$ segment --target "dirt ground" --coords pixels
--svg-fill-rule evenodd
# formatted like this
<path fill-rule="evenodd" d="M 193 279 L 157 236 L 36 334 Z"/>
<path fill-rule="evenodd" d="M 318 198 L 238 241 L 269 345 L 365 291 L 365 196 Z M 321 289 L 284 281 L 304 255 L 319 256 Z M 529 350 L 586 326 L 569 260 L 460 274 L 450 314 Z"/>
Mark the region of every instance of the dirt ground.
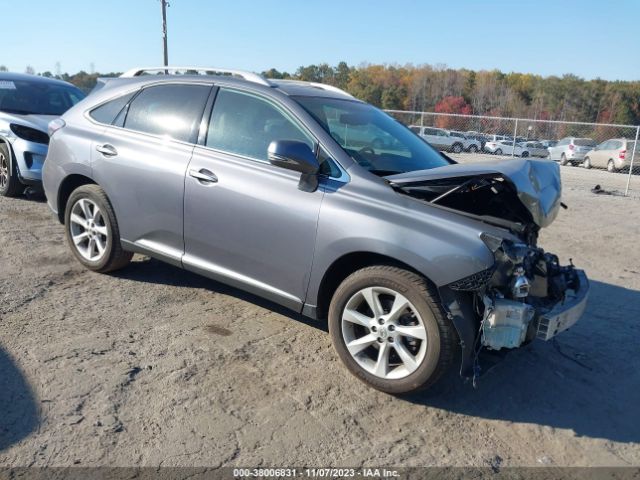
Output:
<path fill-rule="evenodd" d="M 402 399 L 379 393 L 356 381 L 338 361 L 325 328 L 244 293 L 138 255 L 130 267 L 114 275 L 100 275 L 84 270 L 73 258 L 64 241 L 62 229 L 42 201 L 0 198 L 0 466 L 292 466 L 543 465 L 578 466 L 640 465 L 640 197 L 599 196 L 588 191 L 597 176 L 610 181 L 611 174 L 563 166 L 564 202 L 570 206 L 541 236 L 541 246 L 587 270 L 593 289 L 584 319 L 554 342 L 536 342 L 511 354 L 481 379 L 477 390 L 454 379 L 441 391 Z"/>

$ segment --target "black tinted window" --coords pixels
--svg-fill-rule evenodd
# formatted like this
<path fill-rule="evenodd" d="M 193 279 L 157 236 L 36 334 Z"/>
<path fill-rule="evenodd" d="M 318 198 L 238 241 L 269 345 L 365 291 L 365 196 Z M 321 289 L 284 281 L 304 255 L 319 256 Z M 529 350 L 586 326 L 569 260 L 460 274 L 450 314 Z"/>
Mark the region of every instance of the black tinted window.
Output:
<path fill-rule="evenodd" d="M 203 85 L 160 85 L 146 88 L 132 101 L 127 113 L 124 128 L 152 134 L 170 137 L 177 140 L 195 143 L 199 126 L 204 108 L 211 88 Z"/>
<path fill-rule="evenodd" d="M 116 117 L 125 106 L 135 93 L 133 91 L 132 93 L 119 97 L 104 104 L 92 110 L 89 115 L 95 120 L 100 123 L 107 124 L 112 124 Z"/>
<path fill-rule="evenodd" d="M 296 140 L 306 143 L 313 150 L 316 143 L 286 114 L 267 101 L 252 95 L 230 90 L 221 89 L 216 98 L 209 127 L 206 143 L 209 147 L 261 160 L 268 161 L 267 150 L 272 140 Z"/>
<path fill-rule="evenodd" d="M 86 96 L 75 86 L 39 80 L 8 80 L 0 79 L 0 111 L 18 114 L 62 115 L 67 110 L 84 98 Z"/>

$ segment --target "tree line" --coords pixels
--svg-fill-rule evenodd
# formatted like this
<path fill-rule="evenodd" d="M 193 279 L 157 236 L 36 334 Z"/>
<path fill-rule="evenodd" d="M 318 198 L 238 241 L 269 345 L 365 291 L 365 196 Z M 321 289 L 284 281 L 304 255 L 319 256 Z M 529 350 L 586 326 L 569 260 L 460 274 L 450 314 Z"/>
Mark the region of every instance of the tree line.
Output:
<path fill-rule="evenodd" d="M 586 80 L 572 74 L 545 77 L 528 73 L 505 73 L 498 70 L 483 70 L 455 69 L 440 65 L 386 65 L 364 64 L 353 66 L 341 61 L 337 66 L 324 64 L 302 66 L 292 73 L 279 71 L 273 68 L 262 72 L 265 77 L 277 79 L 296 79 L 330 84 L 345 90 L 356 97 L 384 109 L 389 109 L 529 118 L 541 120 L 556 120 L 640 125 L 640 81 L 609 81 L 600 79 Z M 42 72 L 42 76 L 55 77 L 70 82 L 87 92 L 93 88 L 98 77 L 115 76 L 119 73 L 100 74 L 81 71 L 73 75 Z"/>

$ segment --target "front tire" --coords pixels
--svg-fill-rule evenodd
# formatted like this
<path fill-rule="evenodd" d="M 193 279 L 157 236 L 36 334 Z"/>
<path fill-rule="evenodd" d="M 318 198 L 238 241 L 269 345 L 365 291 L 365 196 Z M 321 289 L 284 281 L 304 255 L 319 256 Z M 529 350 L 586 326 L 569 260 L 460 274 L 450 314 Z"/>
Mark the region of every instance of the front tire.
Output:
<path fill-rule="evenodd" d="M 567 165 L 568 162 L 564 153 L 561 156 L 560 161 L 560 165 L 564 166 Z"/>
<path fill-rule="evenodd" d="M 14 197 L 22 193 L 24 188 L 19 180 L 15 163 L 12 160 L 10 153 L 9 148 L 6 144 L 2 143 L 0 146 L 0 196 L 9 197 Z"/>
<path fill-rule="evenodd" d="M 589 156 L 584 159 L 583 166 L 585 169 L 589 169 L 591 168 L 591 164 Z"/>
<path fill-rule="evenodd" d="M 68 200 L 65 210 L 65 234 L 69 245 L 74 255 L 80 263 L 90 270 L 102 273 L 118 270 L 126 266 L 132 258 L 133 253 L 124 251 L 121 245 L 118 224 L 111 203 L 103 190 L 97 185 L 84 185 L 74 190 Z"/>
<path fill-rule="evenodd" d="M 610 159 L 607 164 L 607 171 L 611 173 L 616 173 L 618 170 L 615 165 L 614 161 L 611 159 Z"/>
<path fill-rule="evenodd" d="M 462 152 L 463 151 L 463 147 L 462 144 L 456 143 L 452 145 L 452 151 L 457 154 Z"/>
<path fill-rule="evenodd" d="M 494 154 L 497 155 L 502 155 L 503 152 L 502 149 L 499 148 L 495 150 Z"/>
<path fill-rule="evenodd" d="M 446 317 L 437 295 L 424 278 L 412 272 L 391 266 L 374 266 L 359 270 L 345 279 L 335 292 L 329 310 L 329 329 L 335 349 L 345 365 L 360 380 L 376 389 L 393 394 L 402 394 L 430 387 L 445 373 L 453 361 L 457 345 L 457 337 L 453 327 Z"/>
<path fill-rule="evenodd" d="M 478 152 L 478 147 L 476 145 L 472 144 L 469 148 L 468 150 L 470 153 L 474 153 Z"/>

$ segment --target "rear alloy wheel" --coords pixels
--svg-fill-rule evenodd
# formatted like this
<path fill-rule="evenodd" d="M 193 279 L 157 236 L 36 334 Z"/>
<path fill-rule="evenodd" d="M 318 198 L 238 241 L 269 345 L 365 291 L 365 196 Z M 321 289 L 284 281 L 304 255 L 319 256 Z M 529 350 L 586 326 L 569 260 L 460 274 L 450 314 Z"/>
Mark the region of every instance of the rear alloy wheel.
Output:
<path fill-rule="evenodd" d="M 474 144 L 472 144 L 469 148 L 469 152 L 471 153 L 475 153 L 478 152 L 478 147 Z"/>
<path fill-rule="evenodd" d="M 607 164 L 607 168 L 608 172 L 612 173 L 616 173 L 618 170 L 615 165 L 614 161 L 611 159 L 610 159 Z"/>
<path fill-rule="evenodd" d="M 445 316 L 437 296 L 422 277 L 412 272 L 389 266 L 374 266 L 359 270 L 344 280 L 335 293 L 329 311 L 329 328 L 337 353 L 350 371 L 362 381 L 375 388 L 388 393 L 399 394 L 429 387 L 439 379 L 453 361 L 457 338 L 452 326 Z"/>
<path fill-rule="evenodd" d="M 568 162 L 564 153 L 561 156 L 560 161 L 560 165 L 564 166 L 567 165 Z"/>
<path fill-rule="evenodd" d="M 452 147 L 453 154 L 454 153 L 461 153 L 463 149 L 463 146 L 459 143 L 455 143 Z"/>
<path fill-rule="evenodd" d="M 495 150 L 494 154 L 497 155 L 502 155 L 503 153 L 502 149 L 499 148 Z"/>
<path fill-rule="evenodd" d="M 591 167 L 590 158 L 586 156 L 583 162 L 583 167 L 586 169 L 590 169 Z"/>
<path fill-rule="evenodd" d="M 124 251 L 121 246 L 118 225 L 111 205 L 103 190 L 98 185 L 84 185 L 75 190 L 71 195 L 67 203 L 65 213 L 65 231 L 68 242 L 76 258 L 86 267 L 91 270 L 104 273 L 122 268 L 127 265 L 132 257 L 132 253 Z"/>
<path fill-rule="evenodd" d="M 15 166 L 12 164 L 9 150 L 6 144 L 0 144 L 0 195 L 7 197 L 14 197 L 22 193 L 23 187 L 19 180 Z"/>

